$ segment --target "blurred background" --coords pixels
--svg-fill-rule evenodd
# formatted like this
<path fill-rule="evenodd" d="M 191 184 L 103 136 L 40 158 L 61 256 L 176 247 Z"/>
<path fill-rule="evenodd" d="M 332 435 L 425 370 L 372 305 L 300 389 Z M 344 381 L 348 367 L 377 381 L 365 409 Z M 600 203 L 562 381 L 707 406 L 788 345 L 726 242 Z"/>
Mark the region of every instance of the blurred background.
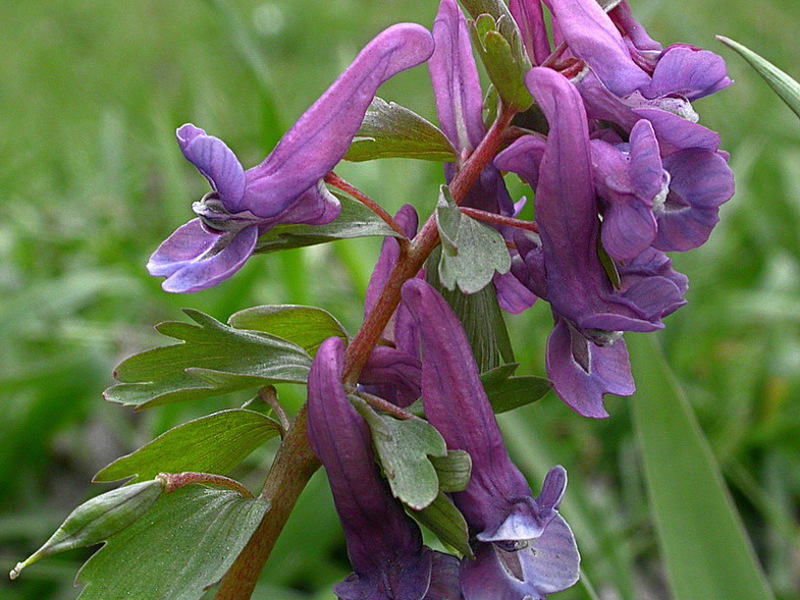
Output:
<path fill-rule="evenodd" d="M 205 194 L 207 184 L 181 156 L 174 139 L 175 128 L 189 121 L 226 140 L 248 168 L 261 160 L 288 126 L 310 105 L 375 33 L 398 20 L 431 25 L 438 3 L 373 0 L 141 0 L 134 2 L 3 0 L 0 10 L 0 508 L 0 572 L 34 551 L 76 505 L 107 488 L 89 482 L 94 472 L 180 422 L 243 402 L 235 397 L 164 407 L 140 413 L 101 400 L 115 364 L 130 354 L 167 341 L 151 328 L 162 320 L 182 320 L 181 307 L 197 308 L 223 321 L 235 311 L 257 304 L 315 304 L 335 314 L 351 332 L 357 331 L 365 287 L 381 241 L 357 240 L 258 257 L 223 286 L 191 296 L 168 296 L 143 268 L 150 254 L 167 235 L 191 217 L 190 204 Z M 696 105 L 704 125 L 720 132 L 737 176 L 737 189 L 709 243 L 688 255 L 673 257 L 678 269 L 690 277 L 689 305 L 670 318 L 660 339 L 672 371 L 686 392 L 706 434 L 772 586 L 782 600 L 800 597 L 800 123 L 742 60 L 713 39 L 717 33 L 739 40 L 800 79 L 800 7 L 795 0 L 630 0 L 635 14 L 663 45 L 684 42 L 724 54 L 737 85 Z M 502 419 L 510 449 L 537 489 L 543 472 L 557 462 L 570 470 L 571 488 L 563 510 L 578 531 L 587 575 L 602 600 L 668 599 L 644 487 L 641 460 L 630 418 L 630 405 L 648 398 L 606 401 L 613 418 L 599 422 L 578 418 L 552 396 Z M 332 599 L 330 587 L 350 571 L 324 477 L 317 473 L 305 493 L 262 578 L 255 599 Z M 434 203 L 440 167 L 428 163 L 388 161 L 342 166 L 336 171 L 392 210 L 409 201 L 427 214 Z M 90 551 L 72 551 L 30 567 L 15 584 L 0 576 L 0 598 L 11 600 L 74 599 L 79 593 L 71 581 Z M 509 320 L 521 374 L 543 374 L 543 345 L 552 322 L 545 306 Z M 425 69 L 420 68 L 393 79 L 379 94 L 436 120 Z M 264 476 L 273 447 L 253 455 L 236 475 L 256 490 Z M 281 395 L 293 409 L 302 401 L 301 389 L 286 387 Z M 589 599 L 587 590 L 577 587 L 554 597 L 564 600 Z"/>

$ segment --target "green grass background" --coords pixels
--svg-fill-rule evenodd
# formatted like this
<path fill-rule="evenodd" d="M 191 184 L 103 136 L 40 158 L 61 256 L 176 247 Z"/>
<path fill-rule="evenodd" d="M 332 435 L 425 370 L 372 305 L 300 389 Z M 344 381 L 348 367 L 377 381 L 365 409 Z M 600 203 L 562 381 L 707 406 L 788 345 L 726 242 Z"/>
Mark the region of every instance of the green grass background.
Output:
<path fill-rule="evenodd" d="M 162 342 L 151 325 L 181 318 L 180 307 L 198 308 L 222 320 L 238 309 L 269 303 L 313 304 L 331 311 L 354 333 L 359 324 L 364 290 L 380 241 L 359 240 L 256 258 L 225 285 L 191 296 L 168 296 L 143 268 L 150 253 L 173 229 L 191 217 L 190 203 L 206 192 L 206 183 L 180 156 L 173 130 L 188 120 L 225 139 L 248 167 L 259 162 L 285 130 L 379 30 L 397 21 L 433 22 L 436 1 L 362 0 L 182 0 L 133 2 L 5 0 L 0 5 L 0 447 L 0 570 L 6 571 L 41 544 L 74 506 L 105 488 L 88 482 L 97 470 L 176 424 L 236 403 L 236 398 L 172 406 L 138 414 L 101 400 L 115 364 L 132 353 Z M 697 104 L 703 124 L 719 131 L 737 177 L 737 189 L 708 245 L 674 261 L 691 279 L 689 305 L 670 318 L 660 339 L 671 368 L 691 401 L 778 598 L 788 600 L 800 596 L 800 124 L 739 57 L 714 40 L 714 33 L 736 38 L 800 79 L 800 7 L 795 0 L 631 0 L 635 14 L 663 44 L 683 42 L 714 50 L 727 58 L 736 86 Z M 560 600 L 669 598 L 643 482 L 642 460 L 631 425 L 630 404 L 649 400 L 639 396 L 606 401 L 613 418 L 596 422 L 577 417 L 552 397 L 503 419 L 511 450 L 537 487 L 544 469 L 557 462 L 567 466 L 572 480 L 564 508 L 594 534 L 580 540 L 589 585 L 556 595 Z M 317 474 L 304 495 L 263 577 L 255 598 L 332 598 L 330 587 L 349 571 L 325 479 Z M 434 204 L 440 169 L 433 164 L 390 161 L 342 166 L 336 170 L 392 210 L 409 201 L 426 214 Z M 71 579 L 88 552 L 74 551 L 29 568 L 15 584 L 0 578 L 0 598 L 11 600 L 71 599 L 78 596 Z M 522 373 L 544 372 L 542 349 L 551 321 L 545 306 L 509 320 Z M 387 84 L 380 94 L 435 119 L 426 70 L 417 68 Z M 256 489 L 274 447 L 254 455 L 237 475 Z M 283 396 L 295 407 L 303 400 L 298 389 L 286 389 Z"/>

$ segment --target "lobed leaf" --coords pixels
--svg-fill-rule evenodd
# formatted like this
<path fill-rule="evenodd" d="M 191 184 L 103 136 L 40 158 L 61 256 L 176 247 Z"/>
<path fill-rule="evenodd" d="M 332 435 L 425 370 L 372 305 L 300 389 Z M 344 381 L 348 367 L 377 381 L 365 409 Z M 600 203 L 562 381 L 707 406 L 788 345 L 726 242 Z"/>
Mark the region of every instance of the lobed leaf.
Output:
<path fill-rule="evenodd" d="M 176 323 L 162 323 L 156 328 L 166 335 L 182 340 L 182 343 L 151 349 L 126 359 L 116 368 L 115 377 L 121 383 L 106 390 L 104 397 L 108 400 L 143 409 L 170 403 L 212 397 L 236 391 L 258 387 L 274 382 L 305 383 L 312 359 L 305 350 L 297 345 L 273 335 L 240 330 L 229 327 L 198 311 L 187 309 L 183 311 L 199 325 Z"/>
<path fill-rule="evenodd" d="M 73 549 L 94 545 L 104 541 L 125 529 L 143 516 L 164 492 L 164 483 L 158 480 L 149 481 L 113 490 L 95 497 L 82 504 L 72 511 L 58 529 L 41 548 L 23 562 L 18 563 L 10 575 L 11 579 L 16 579 L 23 568 L 54 554 Z"/>
<path fill-rule="evenodd" d="M 109 482 L 134 477 L 133 481 L 150 479 L 161 473 L 180 473 L 189 471 L 225 475 L 237 466 L 254 450 L 268 440 L 280 434 L 280 426 L 273 420 L 257 412 L 240 409 L 231 409 L 196 419 L 171 429 L 132 453 L 117 459 L 97 473 L 93 480 L 97 482 Z"/>
<path fill-rule="evenodd" d="M 628 340 L 638 386 L 637 397 L 632 404 L 633 418 L 642 454 L 650 500 L 670 584 L 675 600 L 729 600 L 734 597 L 752 600 L 773 600 L 774 596 L 768 586 L 721 475 L 719 467 L 688 403 L 653 336 L 631 335 Z"/>
<path fill-rule="evenodd" d="M 439 492 L 439 480 L 436 469 L 428 456 L 444 457 L 448 454 L 445 441 L 434 427 L 422 419 L 399 420 L 389 415 L 377 414 L 363 399 L 351 395 L 350 400 L 369 426 L 375 450 L 394 496 L 414 510 L 419 510 L 431 504 Z"/>
<path fill-rule="evenodd" d="M 271 334 L 291 342 L 301 347 L 313 357 L 324 340 L 335 336 L 347 341 L 348 337 L 342 325 L 328 312 L 318 308 L 292 305 L 268 305 L 249 308 L 233 314 L 228 320 L 229 325 L 235 328 Z"/>
<path fill-rule="evenodd" d="M 440 162 L 454 162 L 456 158 L 453 148 L 442 132 L 432 124 L 409 109 L 376 97 L 366 113 L 362 125 L 344 159 L 356 162 L 387 158 L 408 158 Z"/>
<path fill-rule="evenodd" d="M 217 583 L 230 567 L 251 537 L 269 507 L 269 502 L 262 499 L 247 499 L 235 492 L 193 485 L 181 488 L 159 499 L 145 517 L 109 539 L 105 546 L 91 557 L 78 573 L 77 582 L 86 584 L 78 600 L 197 600 L 203 596 L 207 588 Z"/>
<path fill-rule="evenodd" d="M 508 272 L 511 266 L 511 259 L 503 238 L 497 231 L 463 214 L 453 200 L 446 186 L 442 186 L 436 210 L 437 224 L 442 241 L 442 250 L 438 268 L 439 280 L 447 288 L 453 290 L 457 287 L 466 294 L 478 292 L 491 282 L 495 272 L 502 274 Z"/>
<path fill-rule="evenodd" d="M 308 246 L 345 239 L 376 236 L 381 237 L 401 237 L 396 232 L 374 213 L 362 204 L 348 197 L 338 194 L 334 194 L 339 198 L 341 205 L 341 213 L 338 218 L 326 225 L 315 226 L 305 225 L 283 225 L 275 227 L 258 238 L 255 253 L 265 253 L 288 249 Z"/>

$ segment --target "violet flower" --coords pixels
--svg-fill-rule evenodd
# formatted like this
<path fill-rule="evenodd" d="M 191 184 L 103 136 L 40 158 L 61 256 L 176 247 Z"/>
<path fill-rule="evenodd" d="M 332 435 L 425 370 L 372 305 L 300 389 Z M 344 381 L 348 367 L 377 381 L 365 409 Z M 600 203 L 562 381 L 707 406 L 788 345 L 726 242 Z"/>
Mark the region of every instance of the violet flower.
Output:
<path fill-rule="evenodd" d="M 260 165 L 245 171 L 232 151 L 220 140 L 191 125 L 183 125 L 177 133 L 179 144 L 185 156 L 209 182 L 214 190 L 192 206 L 198 217 L 175 231 L 154 253 L 147 266 L 151 275 L 167 277 L 162 287 L 168 292 L 194 292 L 209 288 L 228 278 L 241 268 L 254 251 L 258 236 L 280 224 L 323 225 L 336 218 L 340 210 L 338 201 L 324 186 L 322 179 L 345 155 L 379 86 L 399 72 L 417 65 L 428 59 L 433 51 L 433 41 L 429 32 L 419 25 L 399 24 L 385 30 L 364 48 L 351 65 L 307 111 L 285 135 L 272 152 Z"/>
<path fill-rule="evenodd" d="M 472 459 L 472 476 L 466 489 L 451 496 L 467 521 L 476 560 L 463 559 L 461 569 L 461 585 L 465 600 L 483 600 L 487 598 L 505 600 L 542 599 L 548 594 L 568 588 L 577 581 L 579 573 L 579 556 L 572 532 L 557 511 L 566 485 L 566 471 L 561 467 L 554 467 L 548 474 L 539 497 L 534 499 L 526 480 L 509 458 L 487 397 L 479 379 L 478 370 L 465 334 L 457 318 L 445 300 L 428 284 L 420 280 L 410 280 L 403 285 L 402 298 L 418 324 L 422 351 L 422 384 L 423 404 L 426 416 L 442 435 L 450 448 L 467 451 Z"/>
<path fill-rule="evenodd" d="M 349 402 L 341 382 L 344 359 L 344 342 L 339 338 L 330 338 L 321 345 L 309 374 L 308 385 L 308 434 L 311 447 L 325 468 L 345 535 L 348 554 L 355 573 L 334 587 L 334 593 L 342 600 L 458 600 L 457 562 L 454 557 L 431 551 L 422 545 L 422 538 L 418 527 L 393 497 L 376 464 L 367 425 Z"/>

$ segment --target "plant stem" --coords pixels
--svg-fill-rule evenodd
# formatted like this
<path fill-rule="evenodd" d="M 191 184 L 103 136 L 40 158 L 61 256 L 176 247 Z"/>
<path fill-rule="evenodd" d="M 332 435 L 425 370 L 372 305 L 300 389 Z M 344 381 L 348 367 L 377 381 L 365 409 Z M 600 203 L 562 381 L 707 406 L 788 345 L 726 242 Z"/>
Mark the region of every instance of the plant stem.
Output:
<path fill-rule="evenodd" d="M 306 432 L 306 410 L 304 406 L 283 441 L 259 497 L 270 500 L 272 504 L 248 543 L 221 582 L 214 600 L 248 600 L 251 596 L 261 572 L 298 498 L 311 476 L 320 465 L 310 448 Z M 347 348 L 343 384 L 356 384 L 362 369 L 400 301 L 400 292 L 404 283 L 416 275 L 439 242 L 439 237 L 435 217 L 431 215 L 417 236 L 405 247 L 401 244 L 401 252 L 393 271 L 373 309 Z M 513 110 L 503 109 L 494 124 L 450 184 L 450 190 L 457 204 L 462 202 L 482 171 L 492 160 L 503 144 L 503 133 L 515 114 Z"/>
<path fill-rule="evenodd" d="M 466 215 L 478 220 L 496 224 L 505 225 L 530 231 L 538 232 L 538 227 L 536 223 L 521 220 L 477 209 L 466 207 L 460 207 L 461 212 Z"/>
<path fill-rule="evenodd" d="M 407 241 L 406 235 L 397 223 L 389 213 L 365 194 L 331 171 L 325 175 L 324 180 L 327 184 L 346 193 L 363 204 L 379 217 L 397 233 L 400 235 L 402 240 Z"/>

